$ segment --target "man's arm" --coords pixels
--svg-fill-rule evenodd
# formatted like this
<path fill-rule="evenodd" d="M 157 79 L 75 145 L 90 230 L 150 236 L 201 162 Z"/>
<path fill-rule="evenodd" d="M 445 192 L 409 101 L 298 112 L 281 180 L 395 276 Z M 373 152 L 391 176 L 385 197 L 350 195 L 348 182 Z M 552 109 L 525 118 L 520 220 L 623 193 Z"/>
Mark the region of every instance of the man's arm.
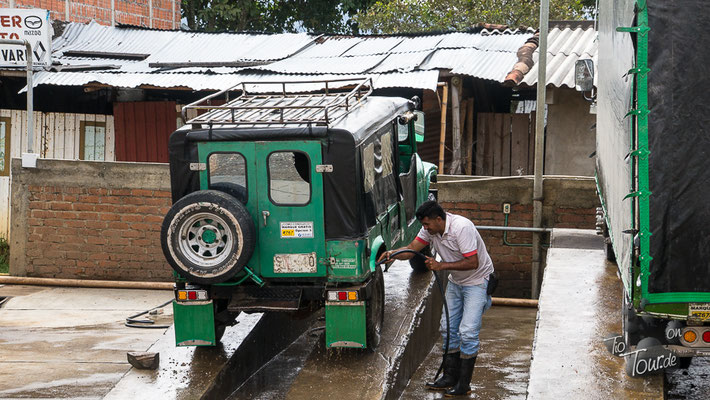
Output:
<path fill-rule="evenodd" d="M 413 250 L 419 252 L 426 247 L 426 244 L 416 239 L 415 239 L 407 246 L 392 250 L 387 251 L 382 254 L 378 260 L 378 262 L 384 260 L 390 259 L 407 260 L 413 258 L 414 254 L 408 252 L 399 254 L 391 258 L 391 254 L 401 250 L 408 249 Z"/>
<path fill-rule="evenodd" d="M 461 260 L 453 262 L 440 262 L 431 257 L 427 257 L 426 264 L 427 268 L 433 271 L 444 270 L 470 270 L 478 268 L 478 259 L 477 254 L 474 254 Z"/>

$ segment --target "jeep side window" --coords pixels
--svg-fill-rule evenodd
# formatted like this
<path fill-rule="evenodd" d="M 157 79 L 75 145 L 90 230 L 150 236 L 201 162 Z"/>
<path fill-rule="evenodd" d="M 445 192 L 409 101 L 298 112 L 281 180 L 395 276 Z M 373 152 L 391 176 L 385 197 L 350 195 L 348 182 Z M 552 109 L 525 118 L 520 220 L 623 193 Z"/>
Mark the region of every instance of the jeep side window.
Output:
<path fill-rule="evenodd" d="M 211 153 L 208 158 L 209 189 L 218 190 L 230 194 L 239 200 L 245 205 L 248 197 L 246 171 L 246 164 L 244 156 L 239 153 Z"/>
<path fill-rule="evenodd" d="M 272 152 L 268 157 L 269 191 L 269 195 L 272 202 L 277 205 L 304 205 L 309 203 L 311 194 L 310 164 L 310 160 L 306 154 L 301 152 L 287 151 Z"/>
<path fill-rule="evenodd" d="M 395 121 L 395 125 L 397 129 L 398 141 L 400 143 L 407 144 L 407 140 L 409 136 L 409 124 L 399 124 L 399 123 Z"/>
<path fill-rule="evenodd" d="M 392 127 L 389 126 L 385 129 L 389 130 L 382 134 L 379 138 L 365 146 L 362 154 L 364 175 L 364 188 L 365 192 L 370 192 L 373 188 L 377 180 L 384 178 L 393 173 L 394 154 L 392 148 Z"/>

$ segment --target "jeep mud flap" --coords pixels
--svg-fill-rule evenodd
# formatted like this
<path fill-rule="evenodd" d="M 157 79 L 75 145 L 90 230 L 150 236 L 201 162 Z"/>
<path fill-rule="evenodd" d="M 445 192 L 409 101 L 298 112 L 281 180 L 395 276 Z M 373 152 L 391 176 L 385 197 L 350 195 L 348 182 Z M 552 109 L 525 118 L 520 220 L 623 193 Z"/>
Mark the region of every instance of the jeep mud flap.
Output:
<path fill-rule="evenodd" d="M 176 346 L 216 346 L 214 312 L 213 302 L 210 300 L 204 301 L 184 303 L 173 301 L 173 314 L 175 330 L 175 338 Z"/>
<path fill-rule="evenodd" d="M 326 345 L 328 348 L 335 347 L 340 347 L 363 348 L 367 347 L 366 338 L 366 307 L 364 301 L 348 302 L 333 302 L 327 301 L 325 306 L 326 322 Z"/>

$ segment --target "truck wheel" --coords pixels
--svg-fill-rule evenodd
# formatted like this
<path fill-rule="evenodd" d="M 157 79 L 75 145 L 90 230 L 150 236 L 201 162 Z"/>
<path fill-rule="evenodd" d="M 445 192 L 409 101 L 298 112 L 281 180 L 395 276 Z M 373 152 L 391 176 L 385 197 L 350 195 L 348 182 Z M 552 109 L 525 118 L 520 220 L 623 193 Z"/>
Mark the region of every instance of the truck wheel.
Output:
<path fill-rule="evenodd" d="M 606 259 L 607 260 L 611 262 L 616 262 L 616 259 L 610 237 L 605 237 L 604 240 L 605 243 L 604 247 Z"/>
<path fill-rule="evenodd" d="M 384 295 L 385 295 L 383 274 L 380 266 L 378 265 L 372 277 L 372 281 L 373 289 L 371 297 L 366 302 L 366 340 L 369 348 L 375 348 L 380 344 L 381 338 L 381 332 L 384 320 Z"/>
<path fill-rule="evenodd" d="M 418 255 L 416 255 L 409 260 L 409 262 L 411 267 L 414 272 L 419 273 L 423 273 L 429 271 L 425 264 L 425 258 Z M 432 254 L 429 246 L 428 246 L 422 250 L 421 253 L 426 256 L 432 256 Z"/>
<path fill-rule="evenodd" d="M 161 244 L 166 259 L 176 272 L 191 282 L 206 284 L 220 283 L 229 279 L 242 270 L 252 255 L 255 245 L 256 230 L 250 215 L 241 203 L 233 197 L 220 191 L 208 190 L 191 193 L 173 204 L 163 221 L 161 233 Z"/>
<path fill-rule="evenodd" d="M 692 363 L 693 357 L 679 357 L 678 365 L 678 369 L 688 369 Z"/>
<path fill-rule="evenodd" d="M 633 346 L 635 346 L 641 339 L 642 326 L 643 322 L 641 318 L 637 316 L 631 304 L 629 303 L 625 293 L 622 293 L 622 332 L 627 351 Z"/>

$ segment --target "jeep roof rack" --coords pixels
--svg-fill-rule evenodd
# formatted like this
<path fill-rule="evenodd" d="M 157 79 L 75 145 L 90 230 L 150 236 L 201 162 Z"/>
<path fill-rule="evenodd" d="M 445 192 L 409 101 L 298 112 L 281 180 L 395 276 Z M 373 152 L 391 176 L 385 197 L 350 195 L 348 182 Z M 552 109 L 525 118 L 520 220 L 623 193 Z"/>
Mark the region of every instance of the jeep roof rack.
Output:
<path fill-rule="evenodd" d="M 182 112 L 183 119 L 187 120 L 187 110 L 207 110 L 186 122 L 196 129 L 200 128 L 202 124 L 231 126 L 236 125 L 296 124 L 327 125 L 346 115 L 361 104 L 373 91 L 372 78 L 350 78 L 348 79 L 284 82 L 242 82 L 229 88 L 210 95 L 183 107 Z M 287 87 L 291 85 L 323 83 L 322 93 L 288 92 Z M 280 89 L 274 92 L 261 94 L 250 94 L 247 90 L 247 85 L 281 85 Z M 337 82 L 352 82 L 357 83 L 352 90 L 333 89 L 330 84 Z M 229 93 L 235 91 L 242 92 L 237 98 L 230 100 Z M 225 104 L 217 105 L 210 104 L 214 99 L 219 100 L 220 95 Z"/>

